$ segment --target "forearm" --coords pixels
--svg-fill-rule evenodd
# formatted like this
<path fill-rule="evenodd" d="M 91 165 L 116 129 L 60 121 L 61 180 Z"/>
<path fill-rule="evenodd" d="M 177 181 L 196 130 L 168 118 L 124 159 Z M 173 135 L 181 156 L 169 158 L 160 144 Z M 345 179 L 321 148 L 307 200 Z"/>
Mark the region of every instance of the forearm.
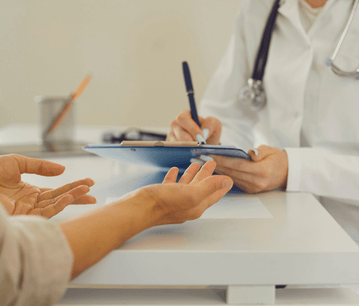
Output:
<path fill-rule="evenodd" d="M 66 237 L 74 255 L 74 262 L 72 273 L 72 279 L 97 262 L 110 252 L 135 235 L 153 226 L 164 224 L 175 224 L 199 218 L 207 208 L 215 203 L 229 191 L 233 184 L 232 180 L 228 177 L 220 176 L 211 176 L 217 164 L 210 160 L 199 170 L 200 165 L 195 163 L 188 168 L 176 185 L 178 169 L 172 168 L 167 174 L 162 184 L 150 185 L 137 190 L 125 196 L 117 202 L 105 206 L 60 224 L 60 226 Z"/>
<path fill-rule="evenodd" d="M 74 262 L 72 272 L 72 278 L 74 278 L 82 272 L 97 262 L 113 250 L 135 235 L 155 224 L 153 213 L 153 203 L 149 198 L 144 195 L 143 191 L 135 191 L 116 202 L 69 220 L 60 224 L 60 226 L 67 238 L 74 255 Z"/>

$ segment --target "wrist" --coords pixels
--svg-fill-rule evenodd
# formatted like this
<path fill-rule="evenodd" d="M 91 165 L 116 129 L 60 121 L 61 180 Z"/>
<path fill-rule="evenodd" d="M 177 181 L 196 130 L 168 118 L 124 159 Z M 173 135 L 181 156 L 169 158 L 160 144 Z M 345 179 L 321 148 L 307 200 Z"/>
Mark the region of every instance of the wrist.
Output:
<path fill-rule="evenodd" d="M 159 185 L 155 184 L 156 185 L 150 185 L 142 188 L 138 190 L 139 196 L 138 194 L 138 199 L 140 199 L 145 208 L 142 208 L 145 213 L 147 218 L 146 223 L 148 224 L 148 228 L 162 224 L 161 221 L 163 217 L 166 213 L 164 208 L 166 207 L 161 199 L 159 195 L 158 189 Z"/>
<path fill-rule="evenodd" d="M 127 211 L 127 218 L 132 219 L 131 221 L 132 227 L 138 229 L 136 230 L 142 231 L 152 227 L 158 225 L 158 220 L 161 215 L 157 209 L 158 205 L 158 198 L 154 190 L 154 184 L 149 186 L 143 187 L 127 194 L 118 201 L 112 204 L 117 208 L 119 213 L 123 213 L 123 211 Z"/>

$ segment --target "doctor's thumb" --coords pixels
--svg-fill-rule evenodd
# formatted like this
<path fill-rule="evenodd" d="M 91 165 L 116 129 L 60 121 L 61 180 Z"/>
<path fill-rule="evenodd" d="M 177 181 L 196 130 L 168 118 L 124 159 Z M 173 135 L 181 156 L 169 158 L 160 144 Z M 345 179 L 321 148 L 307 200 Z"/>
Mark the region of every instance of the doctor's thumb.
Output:
<path fill-rule="evenodd" d="M 248 151 L 248 153 L 252 159 L 252 160 L 256 162 L 261 160 L 265 158 L 267 156 L 272 153 L 271 147 L 269 147 L 265 145 L 261 145 L 261 146 L 257 148 L 253 148 Z"/>

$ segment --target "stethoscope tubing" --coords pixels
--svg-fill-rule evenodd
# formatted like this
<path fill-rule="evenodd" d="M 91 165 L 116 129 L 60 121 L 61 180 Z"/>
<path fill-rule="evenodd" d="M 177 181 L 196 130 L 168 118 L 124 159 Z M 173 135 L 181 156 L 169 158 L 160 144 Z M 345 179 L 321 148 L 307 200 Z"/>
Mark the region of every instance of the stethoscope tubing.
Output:
<path fill-rule="evenodd" d="M 267 20 L 255 62 L 255 65 L 253 71 L 252 76 L 248 81 L 248 85 L 241 90 L 240 95 L 241 99 L 246 102 L 251 101 L 252 108 L 257 111 L 263 108 L 267 104 L 265 90 L 262 83 L 265 68 L 272 34 L 277 15 L 277 12 L 280 5 L 280 0 L 275 0 L 272 8 Z M 353 20 L 359 3 L 359 0 L 354 0 L 352 9 L 345 27 L 340 37 L 331 58 L 326 58 L 325 63 L 335 74 L 344 77 L 354 78 L 359 80 L 359 69 L 352 71 L 344 71 L 334 64 L 334 61 L 338 54 L 341 46 L 345 38 Z"/>
<path fill-rule="evenodd" d="M 359 0 L 355 0 L 351 12 L 350 16 L 345 27 L 341 36 L 333 53 L 330 59 L 333 63 L 335 59 L 343 42 L 345 38 L 355 15 L 357 7 L 359 3 Z"/>
<path fill-rule="evenodd" d="M 352 71 L 344 71 L 334 64 L 334 61 L 338 54 L 341 46 L 345 38 L 353 20 L 359 3 L 359 0 L 354 0 L 353 6 L 348 20 L 341 36 L 339 39 L 335 49 L 331 57 L 330 58 L 326 58 L 325 63 L 328 67 L 330 67 L 333 72 L 338 75 L 344 77 L 350 77 L 350 78 L 354 77 L 355 79 L 359 79 L 359 69 Z"/>

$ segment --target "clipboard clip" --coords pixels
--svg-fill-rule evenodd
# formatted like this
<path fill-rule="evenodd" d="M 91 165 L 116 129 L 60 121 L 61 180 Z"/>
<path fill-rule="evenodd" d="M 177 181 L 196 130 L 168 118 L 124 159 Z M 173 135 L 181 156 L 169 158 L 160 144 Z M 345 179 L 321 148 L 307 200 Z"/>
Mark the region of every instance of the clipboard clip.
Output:
<path fill-rule="evenodd" d="M 154 143 L 153 146 L 156 147 L 164 147 L 164 143 L 160 141 L 158 141 Z"/>
<path fill-rule="evenodd" d="M 153 146 L 158 147 L 162 147 L 167 146 L 168 144 L 167 142 L 165 146 L 165 143 L 164 142 L 158 141 L 154 143 Z M 201 141 L 202 142 L 197 142 L 197 147 L 200 146 L 206 145 L 205 144 L 205 142 Z M 186 144 L 188 143 L 184 144 L 187 146 L 188 145 L 192 145 L 190 144 Z M 183 143 L 182 144 L 183 146 Z"/>
<path fill-rule="evenodd" d="M 127 147 L 133 146 L 148 147 L 195 147 L 199 145 L 198 143 L 194 141 L 190 142 L 178 142 L 158 141 L 122 141 L 120 146 Z"/>

